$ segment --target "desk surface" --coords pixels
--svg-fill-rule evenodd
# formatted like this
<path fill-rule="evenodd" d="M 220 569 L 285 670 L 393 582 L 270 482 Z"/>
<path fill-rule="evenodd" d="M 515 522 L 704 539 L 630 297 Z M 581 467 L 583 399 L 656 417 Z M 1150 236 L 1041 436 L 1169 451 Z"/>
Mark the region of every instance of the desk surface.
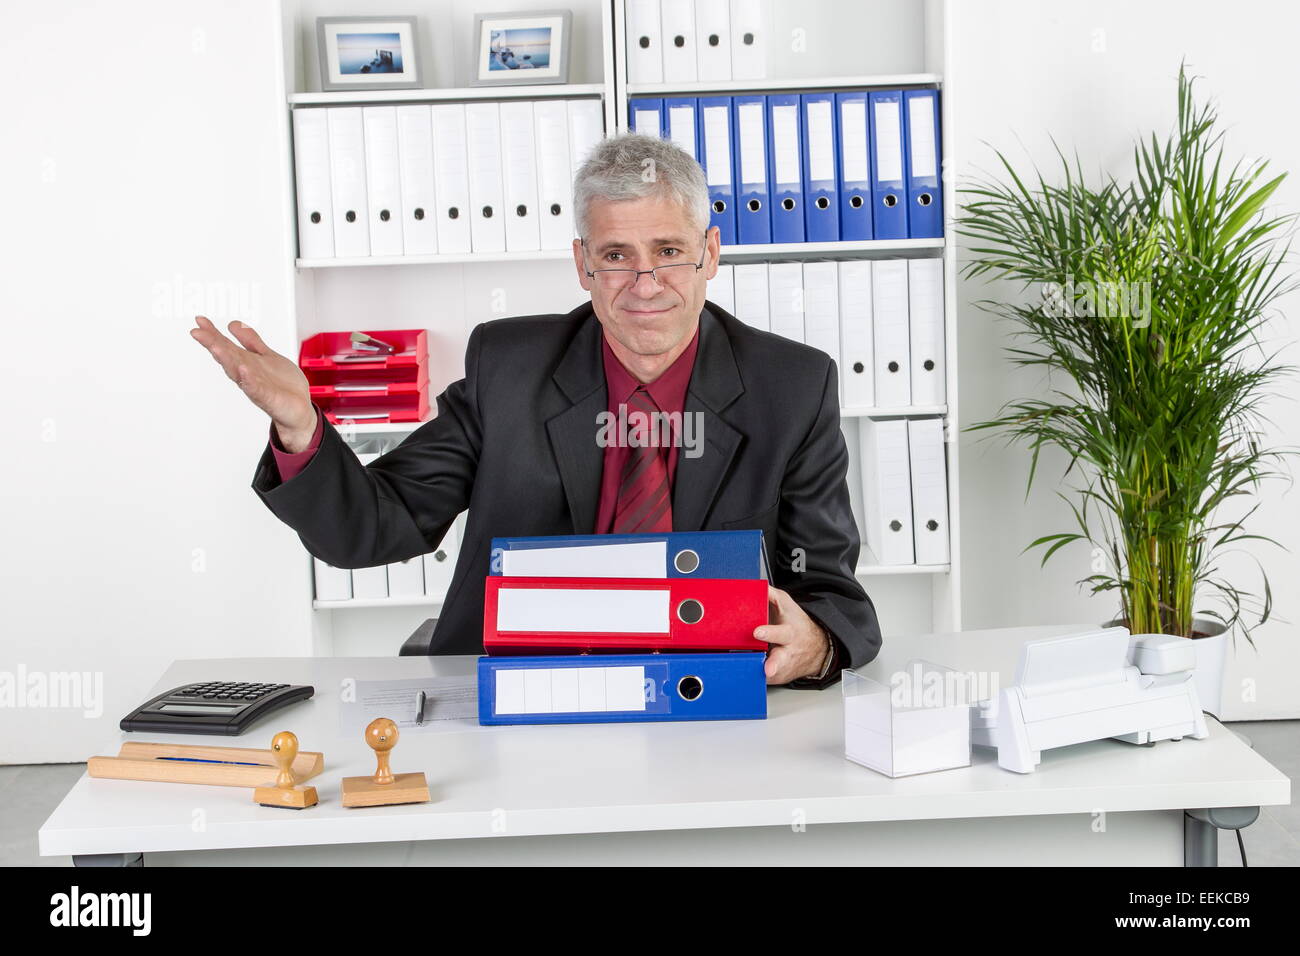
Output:
<path fill-rule="evenodd" d="M 259 807 L 247 789 L 81 778 L 38 833 L 42 856 L 658 830 L 789 825 L 798 813 L 806 824 L 1014 816 L 1288 804 L 1291 781 L 1211 717 L 1207 740 L 1168 741 L 1144 748 L 1109 739 L 1046 752 L 1036 773 L 1021 776 L 998 768 L 993 750 L 975 748 L 971 767 L 892 780 L 844 759 L 840 688 L 819 691 L 771 690 L 768 720 L 483 727 L 470 720 L 429 732 L 404 734 L 393 754 L 394 772 L 425 771 L 433 800 L 429 804 L 345 810 L 338 801 L 341 777 L 373 774 L 375 757 L 358 734 L 340 737 L 339 690 L 344 681 L 472 674 L 474 657 L 225 659 L 177 661 L 161 678 L 154 693 L 201 678 L 312 683 L 317 696 L 269 718 L 238 738 L 144 734 L 146 740 L 264 748 L 279 729 L 294 730 L 306 750 L 323 750 L 326 770 L 313 781 L 322 803 L 303 812 Z M 1011 682 L 1022 642 L 1079 629 L 1066 625 L 965 632 L 890 640 L 867 673 L 884 678 L 917 655 L 961 670 L 996 670 L 1003 686 Z M 115 754 L 125 738 L 111 717 L 102 754 Z"/>

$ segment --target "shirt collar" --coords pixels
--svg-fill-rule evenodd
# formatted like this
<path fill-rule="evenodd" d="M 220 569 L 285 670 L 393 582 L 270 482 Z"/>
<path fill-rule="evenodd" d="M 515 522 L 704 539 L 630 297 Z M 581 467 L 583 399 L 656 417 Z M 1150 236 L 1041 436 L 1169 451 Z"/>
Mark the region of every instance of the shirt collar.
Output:
<path fill-rule="evenodd" d="M 699 323 L 688 346 L 674 362 L 656 379 L 645 386 L 658 408 L 664 411 L 684 411 L 685 396 L 690 380 L 699 341 Z M 626 403 L 640 384 L 615 356 L 602 329 L 602 354 L 609 399 L 611 408 Z"/>

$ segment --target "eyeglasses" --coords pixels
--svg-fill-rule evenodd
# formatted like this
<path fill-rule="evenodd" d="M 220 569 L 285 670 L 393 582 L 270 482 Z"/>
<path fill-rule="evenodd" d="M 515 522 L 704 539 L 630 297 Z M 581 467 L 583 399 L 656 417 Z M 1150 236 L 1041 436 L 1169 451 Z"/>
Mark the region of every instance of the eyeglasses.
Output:
<path fill-rule="evenodd" d="M 641 274 L 649 274 L 655 282 L 662 286 L 669 285 L 683 285 L 702 268 L 707 246 L 707 234 L 705 234 L 705 246 L 702 250 L 699 263 L 676 263 L 660 266 L 647 270 L 619 269 L 601 269 L 585 271 L 587 277 L 599 283 L 604 290 L 610 291 L 621 290 L 635 284 Z M 582 242 L 585 249 L 585 238 Z"/>

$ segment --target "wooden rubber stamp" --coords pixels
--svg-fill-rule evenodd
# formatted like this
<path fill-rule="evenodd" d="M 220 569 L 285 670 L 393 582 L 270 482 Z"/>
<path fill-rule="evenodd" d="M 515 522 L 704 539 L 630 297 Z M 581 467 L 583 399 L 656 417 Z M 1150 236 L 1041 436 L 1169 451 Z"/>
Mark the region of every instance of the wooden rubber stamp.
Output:
<path fill-rule="evenodd" d="M 257 787 L 254 791 L 254 801 L 264 806 L 297 809 L 302 809 L 316 805 L 318 801 L 317 792 L 313 786 L 298 787 L 292 767 L 299 750 L 298 738 L 291 732 L 285 731 L 274 735 L 270 750 L 279 769 L 274 785 Z"/>
<path fill-rule="evenodd" d="M 398 740 L 399 734 L 397 724 L 389 718 L 376 718 L 366 727 L 365 740 L 377 755 L 377 770 L 372 777 L 344 777 L 341 784 L 342 804 L 346 807 L 368 807 L 429 802 L 430 798 L 426 777 L 423 772 L 393 774 L 390 768 L 389 757 Z"/>

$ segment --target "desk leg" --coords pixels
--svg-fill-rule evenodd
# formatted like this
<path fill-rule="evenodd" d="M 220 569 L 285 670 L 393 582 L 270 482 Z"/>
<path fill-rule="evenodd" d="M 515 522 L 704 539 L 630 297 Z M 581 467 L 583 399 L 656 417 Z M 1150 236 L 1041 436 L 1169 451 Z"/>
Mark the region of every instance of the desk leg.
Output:
<path fill-rule="evenodd" d="M 116 853 L 109 854 L 74 855 L 72 858 L 74 867 L 108 867 L 112 868 L 131 867 L 143 867 L 143 853 Z"/>
<path fill-rule="evenodd" d="M 1185 810 L 1184 823 L 1184 867 L 1218 867 L 1218 829 L 1238 830 L 1246 828 L 1258 819 L 1260 807 L 1225 807 Z"/>

